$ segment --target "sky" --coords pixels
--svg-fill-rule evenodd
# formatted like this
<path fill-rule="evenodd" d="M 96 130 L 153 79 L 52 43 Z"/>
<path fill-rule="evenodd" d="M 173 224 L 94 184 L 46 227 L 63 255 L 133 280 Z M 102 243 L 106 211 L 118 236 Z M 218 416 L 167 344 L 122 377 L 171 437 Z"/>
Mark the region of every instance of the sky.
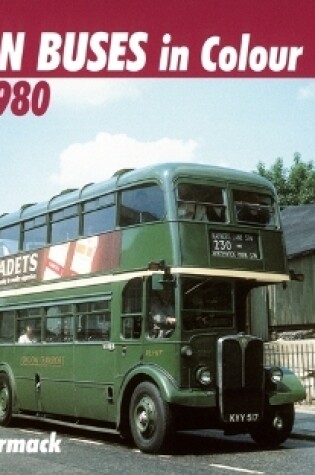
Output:
<path fill-rule="evenodd" d="M 64 79 L 49 80 L 51 88 L 51 101 L 48 111 L 41 118 L 28 114 L 18 117 L 7 111 L 0 117 L 0 214 L 18 210 L 23 204 L 45 201 L 65 189 L 81 187 L 86 183 L 103 181 L 121 168 L 133 168 L 161 162 L 172 161 L 202 163 L 250 171 L 256 170 L 258 162 L 263 161 L 267 167 L 272 165 L 277 157 L 281 157 L 288 168 L 292 165 L 294 153 L 299 152 L 302 156 L 303 161 L 315 160 L 315 80 L 296 79 Z"/>

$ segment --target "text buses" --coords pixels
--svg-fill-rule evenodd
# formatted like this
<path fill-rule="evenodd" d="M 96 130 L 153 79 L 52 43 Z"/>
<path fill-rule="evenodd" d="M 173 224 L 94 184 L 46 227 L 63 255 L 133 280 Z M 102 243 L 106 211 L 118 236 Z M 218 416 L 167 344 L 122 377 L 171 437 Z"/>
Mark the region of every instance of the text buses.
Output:
<path fill-rule="evenodd" d="M 288 281 L 288 275 L 275 191 L 270 183 L 257 175 L 209 166 L 188 164 L 165 164 L 137 170 L 123 170 L 106 182 L 87 185 L 79 190 L 70 190 L 52 198 L 49 202 L 23 206 L 19 212 L 0 216 L 0 423 L 8 426 L 13 415 L 43 417 L 110 428 L 132 439 L 141 450 L 154 453 L 162 450 L 175 430 L 198 428 L 221 428 L 227 433 L 248 432 L 259 445 L 277 446 L 289 436 L 294 420 L 294 402 L 305 398 L 304 388 L 294 374 L 286 369 L 263 367 L 263 341 L 248 334 L 248 294 L 254 287 Z"/>

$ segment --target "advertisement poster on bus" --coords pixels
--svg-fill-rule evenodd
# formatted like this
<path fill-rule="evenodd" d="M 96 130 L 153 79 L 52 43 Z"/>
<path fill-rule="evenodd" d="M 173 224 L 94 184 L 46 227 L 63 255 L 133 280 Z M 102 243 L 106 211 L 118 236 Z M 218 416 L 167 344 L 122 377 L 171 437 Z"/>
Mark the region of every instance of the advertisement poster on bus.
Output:
<path fill-rule="evenodd" d="M 0 258 L 0 287 L 5 286 L 12 286 L 35 281 L 46 281 L 55 280 L 100 272 L 110 271 L 118 267 L 119 262 L 120 242 L 120 232 L 115 232 L 106 234 L 84 238 L 69 242 L 63 243 L 47 248 L 30 251 L 15 255 L 8 255 Z"/>

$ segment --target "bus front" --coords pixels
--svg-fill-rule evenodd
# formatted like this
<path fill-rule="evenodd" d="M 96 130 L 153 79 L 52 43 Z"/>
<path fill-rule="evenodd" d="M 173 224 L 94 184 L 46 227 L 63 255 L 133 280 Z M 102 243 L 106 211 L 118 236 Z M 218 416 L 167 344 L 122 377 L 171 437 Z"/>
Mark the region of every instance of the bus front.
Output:
<path fill-rule="evenodd" d="M 195 172 L 178 173 L 174 176 L 169 188 L 174 200 L 170 212 L 175 260 L 167 266 L 162 262 L 160 271 L 150 279 L 150 298 L 165 286 L 172 289 L 176 321 L 174 330 L 163 336 L 163 344 L 148 351 L 150 356 L 157 354 L 156 363 L 164 367 L 172 381 L 168 389 L 162 388 L 163 395 L 172 411 L 172 420 L 177 429 L 220 428 L 229 434 L 250 433 L 253 439 L 262 446 L 277 446 L 289 437 L 294 421 L 294 402 L 304 398 L 304 388 L 292 372 L 284 368 L 264 367 L 263 341 L 250 333 L 250 320 L 256 317 L 250 314 L 249 294 L 251 290 L 259 286 L 284 283 L 289 279 L 276 196 L 271 184 L 259 176 L 232 171 L 195 167 Z M 141 428 L 141 417 L 150 421 L 150 412 L 143 407 L 138 422 Z M 162 336 L 152 335 L 153 340 Z"/>

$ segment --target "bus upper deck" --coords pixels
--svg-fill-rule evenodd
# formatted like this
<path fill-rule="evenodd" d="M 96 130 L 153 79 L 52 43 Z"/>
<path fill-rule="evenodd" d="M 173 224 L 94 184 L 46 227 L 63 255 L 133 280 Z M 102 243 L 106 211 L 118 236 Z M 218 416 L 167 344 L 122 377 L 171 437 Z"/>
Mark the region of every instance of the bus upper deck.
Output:
<path fill-rule="evenodd" d="M 0 286 L 15 286 L 63 278 L 74 278 L 82 275 L 104 273 L 115 273 L 147 268 L 148 262 L 162 260 L 175 269 L 186 268 L 192 271 L 202 268 L 206 274 L 250 278 L 267 282 L 277 282 L 288 280 L 275 191 L 271 183 L 258 175 L 205 165 L 181 164 L 174 163 L 154 166 L 132 171 L 124 170 L 103 183 L 89 184 L 78 190 L 67 190 L 54 197 L 48 202 L 23 206 L 18 212 L 0 216 Z"/>

